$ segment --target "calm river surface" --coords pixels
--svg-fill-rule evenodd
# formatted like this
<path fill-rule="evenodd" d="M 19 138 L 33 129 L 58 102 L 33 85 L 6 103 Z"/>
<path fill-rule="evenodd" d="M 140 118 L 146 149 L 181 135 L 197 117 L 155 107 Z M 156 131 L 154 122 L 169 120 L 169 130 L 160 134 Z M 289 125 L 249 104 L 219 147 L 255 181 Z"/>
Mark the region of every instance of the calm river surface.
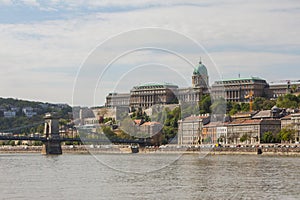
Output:
<path fill-rule="evenodd" d="M 44 156 L 37 154 L 0 154 L 0 199 L 109 199 L 300 199 L 300 157 L 272 157 L 252 155 L 212 156 L 201 158 L 197 154 L 180 156 L 168 154 L 107 154 L 94 156 L 90 155 L 78 155 L 66 154 L 59 156 Z"/>

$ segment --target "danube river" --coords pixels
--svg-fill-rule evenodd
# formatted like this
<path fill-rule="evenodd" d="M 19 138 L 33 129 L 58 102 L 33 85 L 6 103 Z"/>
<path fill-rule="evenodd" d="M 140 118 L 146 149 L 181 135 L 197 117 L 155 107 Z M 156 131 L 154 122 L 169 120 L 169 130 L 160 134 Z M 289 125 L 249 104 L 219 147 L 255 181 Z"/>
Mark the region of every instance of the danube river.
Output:
<path fill-rule="evenodd" d="M 93 199 L 299 199 L 300 193 L 300 157 L 278 157 L 251 155 L 224 155 L 200 157 L 196 154 L 181 155 L 169 154 L 105 154 L 93 156 L 89 155 L 78 155 L 66 154 L 59 156 L 44 156 L 37 154 L 0 154 L 0 195 L 1 199 Z"/>

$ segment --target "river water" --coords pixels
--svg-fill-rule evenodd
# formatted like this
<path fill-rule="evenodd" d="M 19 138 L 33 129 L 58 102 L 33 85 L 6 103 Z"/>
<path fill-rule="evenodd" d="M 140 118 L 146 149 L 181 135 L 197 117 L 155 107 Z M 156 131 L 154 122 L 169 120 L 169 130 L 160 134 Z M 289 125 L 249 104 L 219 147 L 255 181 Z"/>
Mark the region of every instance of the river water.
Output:
<path fill-rule="evenodd" d="M 273 157 L 253 155 L 224 155 L 200 157 L 196 154 L 183 155 L 167 154 L 106 154 L 93 156 L 89 155 L 78 155 L 66 154 L 59 156 L 44 156 L 37 154 L 1 154 L 0 159 L 0 199 L 109 199 L 300 199 L 300 157 Z"/>

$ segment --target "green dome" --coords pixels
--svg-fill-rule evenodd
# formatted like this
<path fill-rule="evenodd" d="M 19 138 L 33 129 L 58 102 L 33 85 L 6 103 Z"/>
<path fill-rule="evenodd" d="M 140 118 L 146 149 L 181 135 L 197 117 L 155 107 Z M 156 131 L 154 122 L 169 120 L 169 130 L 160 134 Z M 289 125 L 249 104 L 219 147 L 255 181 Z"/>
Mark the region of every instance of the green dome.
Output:
<path fill-rule="evenodd" d="M 198 66 L 196 67 L 195 68 L 193 74 L 198 75 L 203 75 L 208 76 L 208 72 L 206 66 L 201 63 L 203 62 L 200 61 Z"/>

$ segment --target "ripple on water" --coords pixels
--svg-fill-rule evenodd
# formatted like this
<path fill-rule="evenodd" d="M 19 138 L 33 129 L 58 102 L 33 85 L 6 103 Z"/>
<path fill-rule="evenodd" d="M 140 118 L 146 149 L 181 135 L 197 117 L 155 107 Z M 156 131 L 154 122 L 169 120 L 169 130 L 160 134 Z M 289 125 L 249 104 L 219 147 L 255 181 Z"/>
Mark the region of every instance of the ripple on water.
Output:
<path fill-rule="evenodd" d="M 293 157 L 239 156 L 208 156 L 200 159 L 198 155 L 185 155 L 181 156 L 166 154 L 157 155 L 145 154 L 111 154 L 99 155 L 98 160 L 90 155 L 77 155 L 45 156 L 34 154 L 28 155 L 0 155 L 0 189 L 1 199 L 118 199 L 244 199 L 298 199 L 300 192 L 299 182 L 300 178 L 300 158 Z"/>

